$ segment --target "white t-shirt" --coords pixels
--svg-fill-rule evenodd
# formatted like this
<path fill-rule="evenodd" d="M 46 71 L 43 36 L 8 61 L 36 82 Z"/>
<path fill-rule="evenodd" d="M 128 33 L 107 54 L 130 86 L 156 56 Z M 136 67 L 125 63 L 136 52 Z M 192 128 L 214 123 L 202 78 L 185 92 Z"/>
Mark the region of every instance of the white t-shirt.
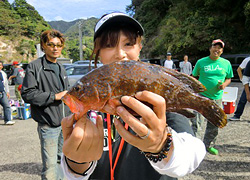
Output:
<path fill-rule="evenodd" d="M 241 69 L 245 69 L 246 66 L 250 59 L 250 57 L 246 57 L 248 58 L 245 58 L 239 66 Z"/>
<path fill-rule="evenodd" d="M 164 67 L 171 69 L 173 69 L 173 61 L 171 60 L 166 60 L 164 63 Z"/>

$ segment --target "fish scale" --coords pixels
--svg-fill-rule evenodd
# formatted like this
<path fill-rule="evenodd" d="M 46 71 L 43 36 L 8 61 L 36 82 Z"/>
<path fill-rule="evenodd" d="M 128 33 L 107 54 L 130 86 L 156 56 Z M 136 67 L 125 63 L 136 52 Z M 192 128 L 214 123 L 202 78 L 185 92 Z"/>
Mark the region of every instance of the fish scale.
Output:
<path fill-rule="evenodd" d="M 134 96 L 136 92 L 146 90 L 153 92 L 160 95 L 165 98 L 166 104 L 166 111 L 179 113 L 191 118 L 190 108 L 199 112 L 210 122 L 219 127 L 224 127 L 227 122 L 227 117 L 223 110 L 213 101 L 198 94 L 198 93 L 206 90 L 206 88 L 196 79 L 183 73 L 157 65 L 131 60 L 128 61 L 121 61 L 108 64 L 93 70 L 84 76 L 79 80 L 74 85 L 63 98 L 64 103 L 69 106 L 72 112 L 77 114 L 80 116 L 90 110 L 94 110 L 117 115 L 115 109 L 116 106 L 121 105 L 120 98 L 125 95 L 130 96 Z M 103 108 L 107 103 L 113 108 L 107 112 Z"/>

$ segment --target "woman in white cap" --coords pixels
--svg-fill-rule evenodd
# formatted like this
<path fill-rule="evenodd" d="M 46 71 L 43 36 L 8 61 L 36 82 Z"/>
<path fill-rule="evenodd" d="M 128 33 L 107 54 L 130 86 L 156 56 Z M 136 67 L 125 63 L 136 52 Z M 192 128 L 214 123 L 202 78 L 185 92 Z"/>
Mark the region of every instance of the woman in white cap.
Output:
<path fill-rule="evenodd" d="M 163 97 L 148 91 L 138 92 L 135 96 L 137 99 L 127 96 L 121 98 L 122 103 L 140 114 L 141 118 L 139 120 L 133 116 L 122 106 L 117 107 L 117 112 L 122 120 L 102 114 L 103 116 L 97 116 L 95 124 L 85 116 L 80 118 L 75 122 L 74 116 L 72 115 L 62 120 L 62 127 L 64 138 L 62 166 L 65 174 L 68 179 L 77 180 L 93 179 L 112 180 L 116 179 L 123 180 L 136 180 L 140 179 L 147 180 L 170 179 L 176 179 L 189 173 L 196 169 L 205 156 L 206 151 L 202 141 L 194 137 L 188 119 L 178 114 L 165 112 L 165 102 Z M 139 22 L 127 15 L 122 13 L 112 13 L 103 16 L 96 24 L 94 38 L 94 46 L 95 62 L 99 57 L 102 64 L 108 64 L 116 61 L 127 60 L 139 60 L 139 55 L 142 48 L 141 42 L 144 31 Z M 152 109 L 137 100 L 146 101 L 155 107 Z"/>

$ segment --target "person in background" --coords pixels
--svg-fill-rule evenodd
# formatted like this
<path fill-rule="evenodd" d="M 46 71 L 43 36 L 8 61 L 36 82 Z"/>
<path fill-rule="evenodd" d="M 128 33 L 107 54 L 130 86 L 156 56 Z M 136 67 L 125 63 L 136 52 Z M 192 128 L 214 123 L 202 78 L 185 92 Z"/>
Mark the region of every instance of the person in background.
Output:
<path fill-rule="evenodd" d="M 68 180 L 102 179 L 103 180 L 117 179 L 122 180 L 136 180 L 140 179 L 147 180 L 158 180 L 162 179 L 171 180 L 176 179 L 189 173 L 196 169 L 206 154 L 205 147 L 201 140 L 195 137 L 189 124 L 189 120 L 184 116 L 174 113 L 166 113 L 166 106 L 164 98 L 158 95 L 148 91 L 142 91 L 135 94 L 136 98 L 127 96 L 121 98 L 122 103 L 138 113 L 142 117 L 138 119 L 131 114 L 122 106 L 117 107 L 116 110 L 121 120 L 116 117 L 105 114 L 98 115 L 94 123 L 85 115 L 77 118 L 74 114 L 62 120 L 62 125 L 64 140 L 63 149 L 64 157 L 61 164 Z M 142 36 L 144 31 L 140 23 L 131 17 L 123 13 L 112 13 L 104 15 L 97 23 L 94 32 L 94 46 L 95 62 L 99 59 L 104 65 L 124 60 L 132 60 L 139 61 L 139 55 L 142 48 Z M 153 109 L 140 102 L 140 100 L 153 105 Z M 108 109 L 113 107 L 106 105 L 102 109 Z M 116 158 L 117 164 L 109 163 L 115 161 Z M 107 135 L 109 131 L 111 135 Z"/>
<path fill-rule="evenodd" d="M 63 139 L 61 125 L 61 120 L 70 113 L 69 109 L 60 99 L 68 92 L 69 84 L 66 72 L 62 64 L 56 61 L 59 56 L 60 56 L 65 43 L 65 39 L 62 33 L 53 29 L 51 30 L 47 30 L 42 33 L 40 37 L 41 48 L 45 55 L 29 63 L 28 67 L 27 67 L 21 91 L 22 98 L 26 103 L 30 103 L 31 107 L 31 116 L 38 124 L 37 130 L 40 140 L 42 161 L 43 165 L 42 173 L 41 174 L 42 180 L 54 180 L 63 179 L 63 174 L 59 165 L 61 158 Z"/>
<path fill-rule="evenodd" d="M 164 63 L 164 67 L 171 69 L 176 69 L 176 67 L 172 59 L 172 56 L 170 52 L 167 53 L 167 58 Z"/>
<path fill-rule="evenodd" d="M 18 61 L 14 61 L 12 65 L 14 66 L 14 70 L 13 75 L 12 74 L 9 78 L 10 81 L 13 77 L 14 78 L 15 88 L 15 94 L 18 101 L 21 102 L 21 98 L 22 100 L 21 95 L 20 90 L 19 90 L 22 85 L 24 76 L 25 76 L 25 72 L 24 70 L 20 65 Z"/>
<path fill-rule="evenodd" d="M 179 65 L 180 69 L 180 72 L 190 75 L 192 74 L 192 65 L 188 60 L 188 55 L 184 55 L 184 61 L 181 61 Z"/>
<path fill-rule="evenodd" d="M 10 97 L 9 91 L 9 87 L 8 83 L 7 74 L 2 70 L 3 68 L 3 63 L 4 62 L 0 61 L 0 104 L 1 104 L 3 108 L 4 118 L 4 124 L 7 125 L 11 125 L 15 124 L 15 122 L 11 120 L 11 108 L 10 104 L 8 100 Z"/>
<path fill-rule="evenodd" d="M 247 102 L 246 92 L 245 90 L 245 86 L 240 97 L 237 107 L 236 111 L 234 112 L 234 116 L 230 118 L 229 119 L 229 120 L 233 121 L 237 121 L 241 119 L 240 118 L 244 111 L 245 106 Z M 237 72 L 241 81 L 242 81 L 243 77 L 243 75 L 242 71 L 243 71 L 250 60 L 250 57 L 248 57 L 244 59 L 237 69 Z"/>
<path fill-rule="evenodd" d="M 246 98 L 249 103 L 250 101 L 250 93 L 249 89 L 250 81 L 250 60 L 247 64 L 247 65 L 244 71 L 242 79 L 242 83 L 243 83 L 246 94 Z"/>
<path fill-rule="evenodd" d="M 212 45 L 209 50 L 210 50 L 210 55 L 201 59 L 197 61 L 193 71 L 193 76 L 199 80 L 206 88 L 206 91 L 199 93 L 202 95 L 214 101 L 223 109 L 222 103 L 222 99 L 223 91 L 231 82 L 231 78 L 233 77 L 233 72 L 232 67 L 229 61 L 219 56 L 223 53 L 224 43 L 221 39 L 217 39 L 212 41 Z M 208 121 L 207 122 L 206 130 L 203 141 L 206 147 L 206 149 L 210 154 L 217 155 L 218 151 L 214 146 L 218 133 L 218 128 Z M 196 118 L 191 119 L 193 129 L 197 137 L 201 138 L 201 128 L 204 121 L 204 117 L 199 113 L 197 113 Z"/>

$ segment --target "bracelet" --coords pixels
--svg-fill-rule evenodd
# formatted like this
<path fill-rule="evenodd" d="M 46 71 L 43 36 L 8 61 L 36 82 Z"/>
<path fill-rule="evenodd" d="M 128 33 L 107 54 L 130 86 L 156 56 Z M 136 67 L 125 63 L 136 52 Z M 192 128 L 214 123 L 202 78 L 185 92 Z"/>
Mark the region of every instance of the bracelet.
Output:
<path fill-rule="evenodd" d="M 79 163 L 73 160 L 72 160 L 65 156 L 65 158 L 71 162 L 75 163 L 76 164 L 86 164 L 88 162 L 85 162 Z"/>
<path fill-rule="evenodd" d="M 79 173 L 72 169 L 69 165 L 67 161 L 68 160 L 74 162 L 76 161 L 74 161 L 67 158 L 66 157 L 65 155 L 65 161 L 67 166 L 73 173 L 83 176 L 87 176 L 87 171 L 92 167 L 93 163 L 93 161 L 89 163 L 91 163 L 89 167 L 82 173 Z M 78 163 L 76 162 L 77 164 L 85 164 L 88 162 L 82 163 Z"/>
<path fill-rule="evenodd" d="M 169 127 L 165 127 L 168 129 L 167 138 L 165 142 L 165 144 L 163 148 L 160 152 L 157 153 L 145 152 L 142 151 L 142 152 L 145 156 L 145 157 L 151 161 L 153 161 L 155 163 L 162 160 L 162 159 L 166 158 L 170 149 L 172 142 L 172 129 Z"/>

